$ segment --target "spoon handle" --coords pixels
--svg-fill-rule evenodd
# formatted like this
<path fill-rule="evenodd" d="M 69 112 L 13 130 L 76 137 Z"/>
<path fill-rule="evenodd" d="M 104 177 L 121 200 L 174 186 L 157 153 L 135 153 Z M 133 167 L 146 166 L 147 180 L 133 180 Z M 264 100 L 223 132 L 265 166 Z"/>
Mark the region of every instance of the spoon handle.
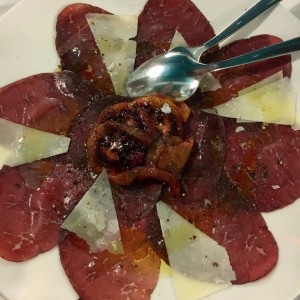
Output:
<path fill-rule="evenodd" d="M 269 46 L 255 51 L 226 60 L 212 63 L 205 66 L 212 71 L 216 71 L 219 70 L 238 66 L 255 62 L 276 57 L 291 53 L 300 50 L 300 37 L 292 39 Z M 204 68 L 202 63 L 202 67 L 199 68 L 200 70 Z"/>
<path fill-rule="evenodd" d="M 188 50 L 193 54 L 193 55 L 196 60 L 199 61 L 202 54 L 205 50 L 209 49 L 218 44 L 225 39 L 230 36 L 241 28 L 245 25 L 282 0 L 260 0 L 256 4 L 246 11 L 232 23 L 220 33 L 208 41 L 200 47 L 193 47 Z"/>

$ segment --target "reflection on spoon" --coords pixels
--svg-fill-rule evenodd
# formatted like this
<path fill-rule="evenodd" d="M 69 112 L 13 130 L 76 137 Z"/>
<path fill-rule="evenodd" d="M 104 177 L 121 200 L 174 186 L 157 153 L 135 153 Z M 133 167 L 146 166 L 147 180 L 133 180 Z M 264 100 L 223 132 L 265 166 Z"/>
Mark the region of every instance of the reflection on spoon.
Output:
<path fill-rule="evenodd" d="M 135 70 L 130 77 L 127 83 L 127 89 L 130 96 L 134 98 L 154 94 L 161 94 L 172 98 L 176 101 L 184 101 L 193 95 L 197 89 L 204 75 L 210 72 L 230 68 L 263 60 L 280 56 L 300 50 L 300 36 L 293 39 L 269 46 L 252 52 L 229 59 L 209 64 L 200 63 L 193 59 L 190 55 L 181 52 L 171 51 L 157 56 L 147 61 Z"/>

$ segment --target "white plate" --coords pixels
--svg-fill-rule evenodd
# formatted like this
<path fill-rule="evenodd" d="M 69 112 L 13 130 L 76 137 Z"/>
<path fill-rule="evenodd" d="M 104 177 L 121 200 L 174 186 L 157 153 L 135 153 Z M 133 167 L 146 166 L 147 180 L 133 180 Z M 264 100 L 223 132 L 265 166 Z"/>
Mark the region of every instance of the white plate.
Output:
<path fill-rule="evenodd" d="M 65 6 L 74 2 L 74 0 L 23 0 L 0 19 L 0 87 L 27 76 L 43 72 L 50 72 L 56 69 L 59 63 L 54 44 L 55 34 L 55 23 L 58 12 Z M 294 204 L 275 212 L 264 215 L 268 225 L 277 240 L 280 252 L 278 264 L 273 272 L 263 279 L 256 282 L 240 286 L 234 286 L 207 298 L 211 300 L 233 300 L 237 299 L 250 300 L 256 299 L 271 300 L 293 300 L 300 291 L 300 200 Z M 0 259 L 0 299 L 11 300 L 77 300 L 78 297 L 68 282 L 60 263 L 57 248 L 24 263 L 12 263 Z M 260 33 L 268 33 L 276 35 L 286 40 L 296 36 L 300 36 L 300 25 L 298 20 L 282 7 L 278 6 L 239 32 L 230 40 Z M 239 15 L 245 9 L 256 0 L 243 0 L 234 5 L 234 1 L 212 0 L 194 0 L 196 4 L 211 22 L 217 32 L 228 22 Z M 146 0 L 88 0 L 83 2 L 98 6 L 117 14 L 139 14 Z M 300 99 L 300 55 L 293 55 L 293 79 Z"/>

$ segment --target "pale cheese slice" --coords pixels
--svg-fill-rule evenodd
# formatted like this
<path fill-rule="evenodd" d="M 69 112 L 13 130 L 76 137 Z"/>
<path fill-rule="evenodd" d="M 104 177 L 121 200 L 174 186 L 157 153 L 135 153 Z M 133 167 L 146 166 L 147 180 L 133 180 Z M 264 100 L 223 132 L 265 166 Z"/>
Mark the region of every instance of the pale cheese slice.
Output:
<path fill-rule="evenodd" d="M 91 187 L 63 223 L 62 228 L 75 233 L 79 237 L 85 240 L 90 245 L 91 251 L 100 251 L 105 249 L 113 253 L 123 253 L 123 249 L 119 225 L 114 204 L 110 183 L 105 169 L 99 176 Z"/>
<path fill-rule="evenodd" d="M 219 82 L 212 74 L 213 73 L 205 73 L 202 77 L 199 84 L 199 89 L 203 92 L 211 91 L 215 91 L 220 88 L 221 88 L 221 86 Z M 173 48 L 181 46 L 185 47 L 189 46 L 185 39 L 184 38 L 178 30 L 176 30 L 170 45 L 169 50 L 173 49 Z"/>
<path fill-rule="evenodd" d="M 133 72 L 136 54 L 136 42 L 130 39 L 135 37 L 137 33 L 137 29 L 138 17 L 130 15 L 119 15 L 97 14 L 87 14 L 86 17 L 98 47 L 103 57 L 104 62 L 108 71 L 114 87 L 115 93 L 122 96 L 127 96 L 126 83 L 131 73 Z"/>
<path fill-rule="evenodd" d="M 1 155 L 0 162 L 0 168 L 4 165 L 12 167 L 57 155 L 62 154 L 67 152 L 69 147 L 70 138 L 38 130 L 3 119 L 0 118 L 0 151 Z"/>
<path fill-rule="evenodd" d="M 169 50 L 171 50 L 173 48 L 180 46 L 188 47 L 188 43 L 186 41 L 178 30 L 176 30 L 170 45 Z"/>
<path fill-rule="evenodd" d="M 160 300 L 167 300 L 165 299 L 172 300 L 176 299 L 180 300 L 175 293 L 173 280 L 172 279 L 172 270 L 170 266 L 166 264 L 163 260 L 161 260 L 159 277 L 158 280 L 157 284 L 152 294 L 151 295 L 151 299 Z M 185 298 L 185 300 L 189 300 L 189 298 Z"/>
<path fill-rule="evenodd" d="M 283 79 L 283 72 L 281 71 L 278 72 L 269 76 L 254 84 L 239 91 L 238 90 L 238 95 L 240 96 L 256 90 L 263 87 L 275 82 L 281 79 Z"/>
<path fill-rule="evenodd" d="M 261 122 L 279 124 L 290 125 L 294 124 L 296 111 L 295 110 L 297 95 L 290 79 L 286 77 L 267 83 L 262 82 L 239 92 L 238 96 L 225 103 L 216 106 L 211 109 L 204 110 L 225 117 L 235 118 L 238 120 L 245 120 L 249 122 Z"/>
<path fill-rule="evenodd" d="M 167 264 L 161 259 L 160 271 L 158 283 L 152 295 L 151 294 L 151 299 L 159 299 L 166 300 L 164 299 L 189 300 L 197 300 L 219 291 L 228 287 L 230 285 L 226 283 L 219 283 L 219 284 L 208 282 L 195 280 L 179 273 L 175 271 Z"/>
<path fill-rule="evenodd" d="M 186 299 L 195 300 L 230 286 L 232 281 L 236 279 L 234 271 L 232 270 L 226 250 L 205 234 L 179 215 L 166 204 L 158 201 L 157 205 L 158 217 L 159 215 L 163 235 L 166 246 L 171 269 L 171 276 L 177 299 Z M 163 274 L 168 273 L 164 270 Z"/>
<path fill-rule="evenodd" d="M 0 171 L 8 159 L 11 155 L 11 151 L 7 148 L 6 148 L 2 145 L 0 143 Z"/>

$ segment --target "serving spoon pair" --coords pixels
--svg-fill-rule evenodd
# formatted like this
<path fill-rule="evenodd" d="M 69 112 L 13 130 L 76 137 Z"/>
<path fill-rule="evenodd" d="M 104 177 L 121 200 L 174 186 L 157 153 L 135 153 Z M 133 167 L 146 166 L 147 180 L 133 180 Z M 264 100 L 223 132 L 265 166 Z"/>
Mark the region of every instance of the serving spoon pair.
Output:
<path fill-rule="evenodd" d="M 193 95 L 199 87 L 199 83 L 207 73 L 251 63 L 280 56 L 300 50 L 300 37 L 295 38 L 229 59 L 207 64 L 201 62 L 201 57 L 204 52 L 216 45 L 234 33 L 261 14 L 280 2 L 280 0 L 261 0 L 244 13 L 220 33 L 200 47 L 176 47 L 165 53 L 156 56 L 145 62 L 132 73 L 127 82 L 127 90 L 130 97 L 138 97 L 155 94 L 160 94 L 170 97 L 176 101 L 184 101 Z"/>

